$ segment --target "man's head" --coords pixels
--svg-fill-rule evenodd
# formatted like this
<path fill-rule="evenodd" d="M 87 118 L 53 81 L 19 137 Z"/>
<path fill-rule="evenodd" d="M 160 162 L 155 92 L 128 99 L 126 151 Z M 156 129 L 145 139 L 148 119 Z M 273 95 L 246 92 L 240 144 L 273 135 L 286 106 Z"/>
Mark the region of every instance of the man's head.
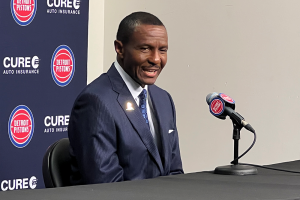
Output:
<path fill-rule="evenodd" d="M 154 84 L 157 78 L 167 61 L 168 39 L 167 32 L 162 22 L 155 16 L 149 13 L 143 12 L 136 12 L 126 16 L 121 22 L 117 34 L 117 39 L 114 43 L 117 54 L 117 60 L 126 73 L 138 83 L 142 86 Z"/>

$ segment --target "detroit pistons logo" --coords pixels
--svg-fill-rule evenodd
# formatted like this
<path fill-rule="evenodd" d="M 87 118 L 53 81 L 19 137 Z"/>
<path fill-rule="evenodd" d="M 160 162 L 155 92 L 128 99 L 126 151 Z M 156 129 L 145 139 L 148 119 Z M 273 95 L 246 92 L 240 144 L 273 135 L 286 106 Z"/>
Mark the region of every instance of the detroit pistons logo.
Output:
<path fill-rule="evenodd" d="M 221 102 L 221 100 L 217 98 L 213 100 L 212 101 L 209 107 L 210 108 L 210 112 L 214 115 L 217 116 L 222 114 L 224 110 L 224 104 L 222 100 Z"/>
<path fill-rule="evenodd" d="M 12 112 L 9 119 L 8 125 L 8 129 L 9 137 L 14 146 L 19 147 L 17 148 L 22 148 L 28 145 L 33 136 L 34 130 L 34 120 L 33 115 L 29 108 L 27 106 L 23 105 L 18 105 Z"/>
<path fill-rule="evenodd" d="M 223 93 L 220 93 L 219 96 L 225 101 L 231 104 L 235 104 L 235 102 L 232 98 L 227 95 Z"/>
<path fill-rule="evenodd" d="M 37 0 L 11 0 L 11 12 L 14 19 L 18 24 L 22 26 L 26 26 L 30 24 L 33 20 L 35 16 L 37 8 Z"/>
<path fill-rule="evenodd" d="M 52 57 L 51 64 L 51 69 L 52 77 L 56 84 L 62 87 L 68 85 L 71 81 L 74 75 L 75 69 L 75 60 L 74 55 L 72 51 L 69 47 L 65 45 L 60 45 L 55 51 Z"/>

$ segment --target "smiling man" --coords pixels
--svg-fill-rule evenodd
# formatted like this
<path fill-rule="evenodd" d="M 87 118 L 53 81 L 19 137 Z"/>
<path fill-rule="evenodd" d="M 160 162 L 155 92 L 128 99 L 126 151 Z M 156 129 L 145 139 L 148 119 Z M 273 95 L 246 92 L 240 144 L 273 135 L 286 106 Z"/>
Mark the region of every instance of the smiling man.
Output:
<path fill-rule="evenodd" d="M 170 95 L 165 91 L 154 85 L 157 78 L 167 63 L 168 38 L 166 29 L 162 22 L 154 15 L 144 12 L 135 12 L 124 18 L 120 23 L 116 39 L 114 43 L 117 55 L 117 59 L 106 73 L 102 75 L 86 87 L 76 100 L 71 114 L 69 126 L 70 152 L 72 159 L 72 170 L 71 181 L 72 185 L 83 184 L 102 183 L 150 178 L 183 173 L 180 155 L 174 103 Z"/>

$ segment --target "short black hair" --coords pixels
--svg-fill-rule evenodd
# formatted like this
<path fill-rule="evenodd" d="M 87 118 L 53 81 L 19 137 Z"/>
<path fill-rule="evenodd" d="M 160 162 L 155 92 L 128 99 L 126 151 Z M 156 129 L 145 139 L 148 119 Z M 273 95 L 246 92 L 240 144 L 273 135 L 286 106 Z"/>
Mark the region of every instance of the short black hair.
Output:
<path fill-rule="evenodd" d="M 129 41 L 131 36 L 135 29 L 138 25 L 153 25 L 164 26 L 164 25 L 155 15 L 145 12 L 135 12 L 127 16 L 120 22 L 119 27 L 117 33 L 117 40 L 121 41 L 123 44 L 127 44 Z"/>

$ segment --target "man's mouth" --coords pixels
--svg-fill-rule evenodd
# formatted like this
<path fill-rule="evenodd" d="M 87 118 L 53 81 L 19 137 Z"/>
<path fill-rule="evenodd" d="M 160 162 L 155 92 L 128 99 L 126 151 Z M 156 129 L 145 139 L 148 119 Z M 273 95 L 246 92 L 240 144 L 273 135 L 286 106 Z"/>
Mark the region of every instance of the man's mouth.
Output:
<path fill-rule="evenodd" d="M 151 77 L 151 78 L 155 77 L 158 71 L 158 69 L 142 69 L 146 76 Z"/>
<path fill-rule="evenodd" d="M 143 69 L 143 71 L 150 73 L 155 73 L 155 72 L 159 70 L 157 69 L 145 69 L 147 70 Z"/>

